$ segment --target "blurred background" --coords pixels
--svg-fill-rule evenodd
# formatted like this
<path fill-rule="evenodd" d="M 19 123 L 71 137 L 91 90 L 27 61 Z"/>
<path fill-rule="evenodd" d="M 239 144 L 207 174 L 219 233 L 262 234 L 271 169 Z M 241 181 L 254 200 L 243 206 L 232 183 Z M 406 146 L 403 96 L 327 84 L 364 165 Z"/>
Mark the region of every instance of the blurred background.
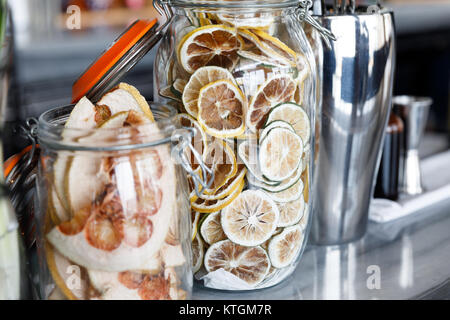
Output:
<path fill-rule="evenodd" d="M 71 86 L 80 74 L 130 23 L 139 18 L 153 18 L 158 16 L 152 6 L 152 1 L 146 0 L 14 0 L 9 2 L 12 12 L 14 43 L 12 62 L 10 66 L 10 90 L 8 105 L 6 112 L 6 134 L 13 133 L 15 124 L 29 117 L 36 117 L 48 108 L 70 103 Z M 422 142 L 421 154 L 425 156 L 449 149 L 450 133 L 450 0 L 391 0 L 382 2 L 385 6 L 394 8 L 398 39 L 397 62 L 394 95 L 402 94 L 432 97 L 434 102 L 427 126 L 427 134 Z M 137 86 L 148 99 L 152 99 L 152 65 L 155 49 L 135 67 L 126 80 Z M 21 142 L 12 139 L 6 141 L 4 157 L 8 157 L 22 148 Z M 80 20 L 75 19 L 74 4 L 81 10 Z M 371 3 L 375 1 L 358 1 Z"/>

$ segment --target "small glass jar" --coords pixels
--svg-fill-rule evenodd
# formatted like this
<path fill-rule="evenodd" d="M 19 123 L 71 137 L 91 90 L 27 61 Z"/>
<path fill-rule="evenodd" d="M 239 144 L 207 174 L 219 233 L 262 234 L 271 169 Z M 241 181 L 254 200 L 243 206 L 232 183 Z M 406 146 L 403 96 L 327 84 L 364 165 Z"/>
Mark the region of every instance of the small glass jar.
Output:
<path fill-rule="evenodd" d="M 166 106 L 151 104 L 156 123 L 130 126 L 128 117 L 119 130 L 105 125 L 93 130 L 72 129 L 63 127 L 74 106 L 62 107 L 48 111 L 39 118 L 37 136 L 41 151 L 37 182 L 37 198 L 38 208 L 36 214 L 38 229 L 37 245 L 40 264 L 40 294 L 42 299 L 131 299 L 154 300 L 189 299 L 191 295 L 192 283 L 188 189 L 184 167 L 176 156 L 184 152 L 179 150 L 188 142 L 189 136 L 179 132 L 173 118 L 174 110 Z M 121 118 L 113 116 L 109 121 Z"/>
<path fill-rule="evenodd" d="M 302 28 L 300 2 L 292 0 L 248 1 L 201 1 L 171 0 L 160 1 L 166 12 L 173 12 L 170 24 L 157 52 L 154 70 L 154 98 L 171 104 L 184 114 L 189 124 L 200 130 L 196 146 L 208 166 L 216 173 L 213 185 L 199 197 L 194 194 L 191 198 L 195 237 L 193 245 L 195 276 L 207 287 L 226 290 L 249 290 L 274 286 L 293 272 L 301 257 L 309 230 L 311 199 L 310 194 L 315 152 L 316 74 L 315 58 Z"/>

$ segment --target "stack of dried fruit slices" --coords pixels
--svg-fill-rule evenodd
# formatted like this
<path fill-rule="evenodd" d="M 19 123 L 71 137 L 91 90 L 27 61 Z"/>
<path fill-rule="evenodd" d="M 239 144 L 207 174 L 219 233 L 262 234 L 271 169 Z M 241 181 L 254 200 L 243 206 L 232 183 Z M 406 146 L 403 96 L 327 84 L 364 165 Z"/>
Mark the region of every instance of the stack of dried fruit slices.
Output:
<path fill-rule="evenodd" d="M 90 152 L 58 153 L 49 181 L 48 206 L 45 218 L 44 234 L 46 258 L 52 279 L 56 285 L 49 298 L 90 299 L 186 299 L 186 292 L 181 289 L 180 278 L 175 268 L 187 263 L 180 241 L 178 213 L 176 209 L 176 177 L 174 165 L 170 158 L 170 150 L 168 144 L 155 147 L 122 152 Z M 84 146 L 102 146 L 116 143 L 139 144 L 145 140 L 158 141 L 163 136 L 146 101 L 134 87 L 121 83 L 107 94 L 95 105 L 85 97 L 76 104 L 65 125 L 62 135 L 63 142 Z M 81 276 L 78 285 L 71 285 L 72 272 Z"/>
<path fill-rule="evenodd" d="M 186 10 L 186 20 L 191 24 L 175 35 L 176 51 L 167 61 L 166 84 L 159 92 L 160 96 L 170 100 L 182 112 L 178 117 L 180 124 L 198 129 L 192 142 L 198 152 L 203 155 L 203 161 L 215 172 L 214 183 L 198 197 L 191 183 L 191 200 L 193 227 L 194 271 L 201 276 L 207 275 L 211 279 L 217 270 L 227 271 L 251 288 L 264 287 L 285 269 L 293 265 L 302 248 L 308 216 L 309 171 L 311 130 L 310 117 L 302 105 L 305 93 L 305 83 L 310 75 L 309 66 L 304 55 L 294 50 L 277 38 L 273 19 L 253 14 L 232 15 Z M 195 159 L 191 154 L 192 166 L 196 166 Z"/>

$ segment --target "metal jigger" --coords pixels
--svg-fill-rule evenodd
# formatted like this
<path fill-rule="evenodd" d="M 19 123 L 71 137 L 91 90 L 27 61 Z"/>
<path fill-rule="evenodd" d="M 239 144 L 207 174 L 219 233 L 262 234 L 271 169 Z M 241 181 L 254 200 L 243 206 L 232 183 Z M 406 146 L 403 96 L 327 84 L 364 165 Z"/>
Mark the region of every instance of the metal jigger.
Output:
<path fill-rule="evenodd" d="M 423 192 L 421 181 L 420 163 L 418 149 L 421 138 L 423 134 L 428 117 L 429 110 L 432 103 L 432 99 L 424 97 L 399 96 L 393 98 L 394 112 L 401 117 L 405 125 L 404 138 L 404 153 L 402 157 L 403 170 L 401 172 L 399 182 L 400 191 L 407 195 L 416 195 Z"/>

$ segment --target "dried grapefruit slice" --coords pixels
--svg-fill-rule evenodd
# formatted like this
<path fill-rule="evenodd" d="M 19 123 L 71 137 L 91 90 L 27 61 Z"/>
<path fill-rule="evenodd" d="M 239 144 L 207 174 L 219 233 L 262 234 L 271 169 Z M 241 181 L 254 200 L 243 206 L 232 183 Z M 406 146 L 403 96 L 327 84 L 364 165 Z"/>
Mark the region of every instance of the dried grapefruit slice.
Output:
<path fill-rule="evenodd" d="M 254 132 L 262 128 L 262 127 L 266 121 L 267 115 L 273 107 L 282 102 L 288 102 L 292 100 L 294 96 L 296 88 L 296 83 L 291 76 L 286 74 L 287 75 L 277 75 L 273 76 L 260 86 L 256 93 L 251 100 L 247 114 L 246 123 L 247 127 Z M 271 119 L 274 120 L 284 120 L 282 119 Z"/>
<path fill-rule="evenodd" d="M 209 66 L 200 68 L 192 75 L 185 87 L 183 92 L 182 99 L 185 108 L 190 115 L 197 118 L 198 112 L 198 99 L 200 91 L 203 87 L 213 82 L 220 80 L 229 80 L 233 82 L 235 81 L 231 73 L 226 69 L 219 67 L 213 66 Z"/>
<path fill-rule="evenodd" d="M 274 237 L 270 242 L 268 246 L 268 251 L 271 263 L 276 268 L 282 268 L 286 267 L 290 264 L 295 260 L 299 253 L 303 243 L 304 235 L 302 229 L 298 224 L 294 226 L 285 228 L 282 233 Z"/>
<path fill-rule="evenodd" d="M 293 175 L 301 163 L 301 159 L 303 154 L 303 143 L 301 138 L 291 130 L 287 128 L 274 128 L 269 131 L 260 144 L 259 161 L 262 174 L 270 180 L 277 181 L 282 181 Z"/>
<path fill-rule="evenodd" d="M 241 246 L 232 242 L 229 240 L 224 240 L 216 243 L 209 247 L 205 255 L 205 267 L 208 272 L 212 272 L 219 269 L 223 269 L 243 280 L 250 285 L 256 286 L 258 284 L 265 278 L 271 266 L 268 256 L 265 250 L 258 246 L 256 247 L 250 247 Z"/>
<path fill-rule="evenodd" d="M 186 35 L 179 44 L 179 54 L 180 62 L 184 69 L 190 73 L 194 73 L 198 69 L 204 66 L 213 65 L 223 67 L 229 70 L 233 69 L 239 59 L 237 52 L 243 47 L 243 41 L 238 35 L 236 29 L 223 25 L 208 25 L 196 29 Z"/>
<path fill-rule="evenodd" d="M 277 226 L 279 218 L 279 211 L 274 201 L 261 191 L 257 190 L 246 190 L 239 195 L 233 202 L 222 211 L 221 218 L 222 228 L 229 239 L 235 243 L 245 246 L 256 246 L 262 244 L 272 236 Z"/>
<path fill-rule="evenodd" d="M 304 198 L 302 195 L 299 199 L 291 202 L 283 203 L 276 203 L 280 212 L 280 216 L 277 227 L 285 227 L 293 225 L 298 223 L 302 219 L 305 209 L 305 203 Z"/>
<path fill-rule="evenodd" d="M 201 225 L 200 230 L 201 235 L 204 240 L 207 244 L 211 245 L 219 241 L 225 240 L 227 238 L 221 226 L 221 212 L 216 212 L 208 215 Z"/>
<path fill-rule="evenodd" d="M 215 137 L 224 138 L 229 138 L 238 136 L 245 132 L 245 123 L 246 99 L 241 90 L 229 80 L 220 80 L 207 85 L 200 90 L 198 102 L 198 120 L 207 133 Z"/>

